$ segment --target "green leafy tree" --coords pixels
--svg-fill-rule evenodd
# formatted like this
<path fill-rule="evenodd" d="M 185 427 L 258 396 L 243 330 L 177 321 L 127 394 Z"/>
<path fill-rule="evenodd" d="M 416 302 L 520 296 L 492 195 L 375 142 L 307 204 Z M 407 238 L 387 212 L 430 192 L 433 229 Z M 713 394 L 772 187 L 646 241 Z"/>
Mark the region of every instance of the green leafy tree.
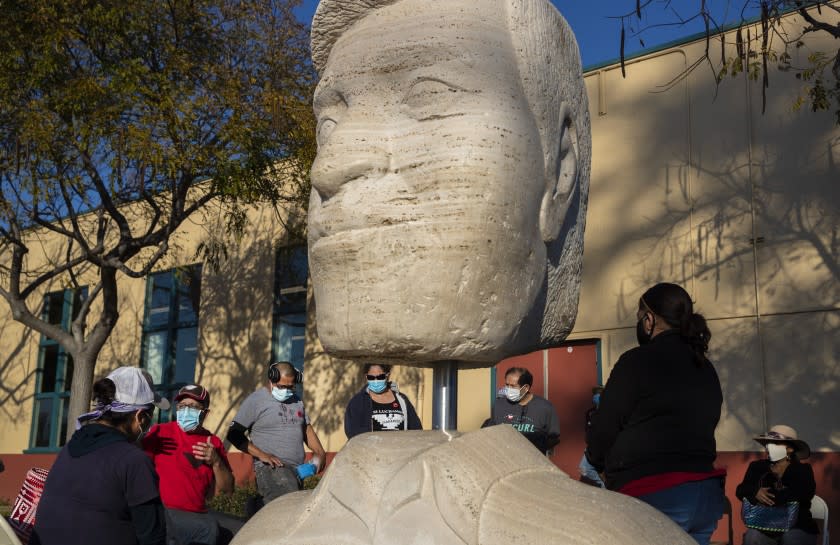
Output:
<path fill-rule="evenodd" d="M 5 0 L 0 21 L 0 291 L 16 321 L 58 342 L 74 360 L 69 419 L 88 410 L 96 359 L 118 320 L 118 275 L 143 278 L 169 250 L 170 238 L 184 221 L 211 203 L 222 207 L 230 230 L 242 229 L 246 221 L 245 205 L 258 202 L 304 207 L 309 198 L 308 172 L 314 153 L 314 125 L 309 104 L 315 76 L 309 61 L 307 28 L 291 13 L 297 1 L 267 0 L 80 0 Z M 68 332 L 41 319 L 39 308 L 44 289 L 79 287 L 81 274 L 96 278 Z M 60 241 L 46 263 L 32 257 L 45 254 L 46 240 Z M 210 260 L 225 249 L 215 242 L 201 247 Z"/>
<path fill-rule="evenodd" d="M 627 0 L 629 11 L 616 17 L 621 20 L 620 54 L 623 73 L 627 39 L 642 39 L 645 33 L 657 27 L 689 25 L 701 20 L 705 29 L 706 45 L 705 53 L 672 81 L 675 82 L 699 67 L 708 66 L 718 85 L 727 75 L 734 76 L 745 72 L 753 80 L 761 80 L 763 90 L 768 89 L 771 67 L 775 64 L 781 71 L 790 72 L 803 83 L 800 96 L 793 105 L 796 110 L 805 105 L 813 111 L 827 111 L 833 113 L 836 123 L 840 126 L 840 47 L 835 51 L 816 51 L 809 54 L 804 65 L 795 65 L 790 51 L 803 47 L 803 36 L 814 33 L 823 33 L 840 40 L 840 3 L 836 0 L 731 0 L 717 3 L 727 9 L 719 10 L 716 18 L 712 1 L 698 0 L 677 3 L 670 0 Z M 735 33 L 736 56 L 726 54 L 726 43 L 721 33 L 723 22 L 719 18 L 731 13 L 739 14 L 739 25 Z M 781 23 L 783 17 L 792 12 L 798 13 L 804 21 L 803 25 L 792 32 Z M 667 13 L 667 17 L 649 25 L 644 19 L 654 11 Z M 748 18 L 757 18 L 760 29 L 751 32 Z M 766 96 L 763 91 L 762 112 L 766 104 Z"/>

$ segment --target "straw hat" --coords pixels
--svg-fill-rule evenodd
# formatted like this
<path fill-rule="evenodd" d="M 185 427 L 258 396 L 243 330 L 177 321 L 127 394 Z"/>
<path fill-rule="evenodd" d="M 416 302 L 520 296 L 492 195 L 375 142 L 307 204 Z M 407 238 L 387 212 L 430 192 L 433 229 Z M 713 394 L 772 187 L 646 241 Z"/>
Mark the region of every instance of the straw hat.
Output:
<path fill-rule="evenodd" d="M 809 445 L 804 441 L 798 439 L 797 433 L 795 429 L 786 425 L 775 425 L 767 432 L 754 438 L 755 441 L 764 446 L 768 443 L 778 443 L 787 444 L 793 447 L 797 459 L 801 460 L 809 457 L 811 452 Z"/>

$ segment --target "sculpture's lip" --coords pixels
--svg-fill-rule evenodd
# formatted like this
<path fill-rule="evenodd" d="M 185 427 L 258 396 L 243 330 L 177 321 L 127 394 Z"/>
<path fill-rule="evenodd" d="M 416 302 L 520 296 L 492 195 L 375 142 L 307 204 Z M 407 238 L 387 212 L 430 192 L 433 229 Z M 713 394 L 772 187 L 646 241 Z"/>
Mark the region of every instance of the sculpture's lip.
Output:
<path fill-rule="evenodd" d="M 330 229 L 328 230 L 318 226 L 316 222 L 309 225 L 309 242 L 310 248 L 315 248 L 320 243 L 349 240 L 353 240 L 366 237 L 375 233 L 382 233 L 427 225 L 429 221 L 412 219 L 399 220 L 390 218 L 382 220 L 380 223 L 373 225 L 355 226 L 351 225 L 338 229 Z"/>

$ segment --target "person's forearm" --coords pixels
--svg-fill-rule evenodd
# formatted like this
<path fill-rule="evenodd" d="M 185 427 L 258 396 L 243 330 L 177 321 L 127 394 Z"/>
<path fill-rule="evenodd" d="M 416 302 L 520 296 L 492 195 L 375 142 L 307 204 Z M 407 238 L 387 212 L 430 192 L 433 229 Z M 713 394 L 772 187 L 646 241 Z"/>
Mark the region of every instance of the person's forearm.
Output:
<path fill-rule="evenodd" d="M 315 455 L 319 456 L 322 464 L 324 463 L 326 453 L 321 443 L 319 438 L 311 425 L 308 425 L 306 431 L 306 445 L 312 450 Z"/>
<path fill-rule="evenodd" d="M 212 467 L 215 479 L 215 495 L 224 494 L 232 494 L 234 487 L 234 477 L 230 469 L 220 457 L 213 465 Z"/>
<path fill-rule="evenodd" d="M 248 441 L 246 449 L 246 452 L 255 458 L 256 458 L 261 460 L 267 456 L 267 453 L 258 448 L 254 443 L 249 440 Z"/>

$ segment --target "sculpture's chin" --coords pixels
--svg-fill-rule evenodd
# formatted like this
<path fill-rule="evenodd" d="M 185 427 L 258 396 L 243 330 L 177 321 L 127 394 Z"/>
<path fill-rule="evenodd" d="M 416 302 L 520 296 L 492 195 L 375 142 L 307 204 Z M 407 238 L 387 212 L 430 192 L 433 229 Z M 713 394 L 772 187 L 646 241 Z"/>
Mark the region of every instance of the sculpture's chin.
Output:
<path fill-rule="evenodd" d="M 444 236 L 442 232 L 404 224 L 322 237 L 310 246 L 310 267 L 316 303 L 318 336 L 329 353 L 342 357 L 371 356 L 417 362 L 447 360 L 494 362 L 506 354 L 529 351 L 517 337 L 530 312 L 543 313 L 538 297 L 543 292 L 545 252 L 529 251 L 528 241 L 522 237 L 505 239 L 497 232 L 478 237 L 455 232 Z"/>
<path fill-rule="evenodd" d="M 402 363 L 419 364 L 445 360 L 452 360 L 492 364 L 505 356 L 512 347 L 515 327 L 507 329 L 481 327 L 491 319 L 485 318 L 476 321 L 474 316 L 459 314 L 455 308 L 430 308 L 399 316 L 384 314 L 377 300 L 345 309 L 340 316 L 334 312 L 318 314 L 317 328 L 319 338 L 327 352 L 334 356 L 346 358 L 370 357 L 374 355 L 377 359 L 398 360 Z M 316 299 L 320 306 L 321 302 L 316 293 Z M 448 325 L 458 323 L 458 327 Z"/>

